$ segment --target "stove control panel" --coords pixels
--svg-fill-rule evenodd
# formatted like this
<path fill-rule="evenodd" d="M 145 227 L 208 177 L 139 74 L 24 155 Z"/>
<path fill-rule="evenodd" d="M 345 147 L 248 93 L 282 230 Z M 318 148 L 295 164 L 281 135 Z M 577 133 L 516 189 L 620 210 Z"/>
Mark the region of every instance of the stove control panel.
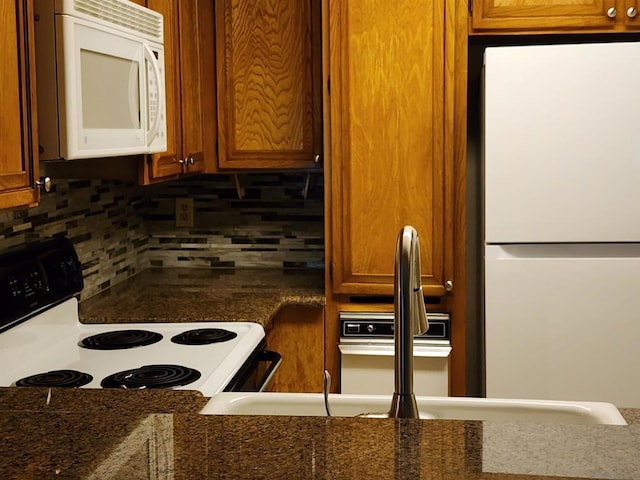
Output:
<path fill-rule="evenodd" d="M 0 323 L 0 332 L 17 323 L 47 308 L 78 294 L 83 289 L 83 280 L 81 266 L 76 252 L 71 242 L 63 237 L 55 237 L 32 244 L 9 249 L 0 255 Z"/>

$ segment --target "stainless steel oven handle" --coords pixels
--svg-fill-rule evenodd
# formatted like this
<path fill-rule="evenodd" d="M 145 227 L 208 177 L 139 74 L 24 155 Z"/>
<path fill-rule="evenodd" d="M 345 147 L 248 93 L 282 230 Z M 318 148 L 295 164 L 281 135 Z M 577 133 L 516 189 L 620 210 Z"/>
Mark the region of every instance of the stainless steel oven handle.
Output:
<path fill-rule="evenodd" d="M 274 351 L 265 350 L 260 353 L 258 361 L 267 361 L 271 362 L 270 366 L 267 369 L 263 378 L 260 383 L 259 392 L 263 392 L 270 384 L 274 375 L 279 368 L 282 362 L 282 358 L 280 354 Z"/>

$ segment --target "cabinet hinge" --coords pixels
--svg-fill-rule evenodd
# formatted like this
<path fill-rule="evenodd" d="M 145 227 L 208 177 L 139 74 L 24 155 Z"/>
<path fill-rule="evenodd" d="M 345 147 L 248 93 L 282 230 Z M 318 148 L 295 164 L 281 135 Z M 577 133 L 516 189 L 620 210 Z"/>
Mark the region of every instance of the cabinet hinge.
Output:
<path fill-rule="evenodd" d="M 469 16 L 472 16 L 473 12 L 473 0 L 468 0 L 468 8 Z"/>

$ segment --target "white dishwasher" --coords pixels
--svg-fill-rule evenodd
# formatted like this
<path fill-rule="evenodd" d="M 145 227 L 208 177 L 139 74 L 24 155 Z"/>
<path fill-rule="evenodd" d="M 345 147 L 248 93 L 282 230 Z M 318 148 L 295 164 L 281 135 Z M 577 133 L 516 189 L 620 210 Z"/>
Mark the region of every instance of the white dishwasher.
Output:
<path fill-rule="evenodd" d="M 391 395 L 394 391 L 394 314 L 378 312 L 343 312 L 339 316 L 341 330 L 339 346 L 341 354 L 341 393 L 358 394 L 386 394 Z M 449 359 L 451 351 L 450 338 L 450 315 L 443 313 L 427 313 L 429 328 L 426 334 L 414 337 L 414 394 L 421 396 L 449 396 Z"/>

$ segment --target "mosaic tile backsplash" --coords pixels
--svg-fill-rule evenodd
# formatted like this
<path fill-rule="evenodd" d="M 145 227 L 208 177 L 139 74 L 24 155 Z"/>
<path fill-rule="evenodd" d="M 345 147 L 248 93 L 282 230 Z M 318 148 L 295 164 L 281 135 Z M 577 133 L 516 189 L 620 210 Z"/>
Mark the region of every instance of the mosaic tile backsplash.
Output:
<path fill-rule="evenodd" d="M 323 209 L 323 190 L 321 173 L 307 178 L 305 174 L 256 174 L 239 176 L 239 180 L 244 187 L 244 197 L 240 200 L 232 175 L 203 176 L 145 187 L 127 183 L 93 180 L 55 180 L 52 192 L 44 194 L 38 207 L 0 212 L 0 250 L 35 241 L 53 235 L 65 235 L 73 241 L 83 266 L 85 282 L 82 298 L 87 298 L 149 267 L 205 267 L 324 268 Z M 175 227 L 175 201 L 178 197 L 194 199 L 194 227 Z"/>

